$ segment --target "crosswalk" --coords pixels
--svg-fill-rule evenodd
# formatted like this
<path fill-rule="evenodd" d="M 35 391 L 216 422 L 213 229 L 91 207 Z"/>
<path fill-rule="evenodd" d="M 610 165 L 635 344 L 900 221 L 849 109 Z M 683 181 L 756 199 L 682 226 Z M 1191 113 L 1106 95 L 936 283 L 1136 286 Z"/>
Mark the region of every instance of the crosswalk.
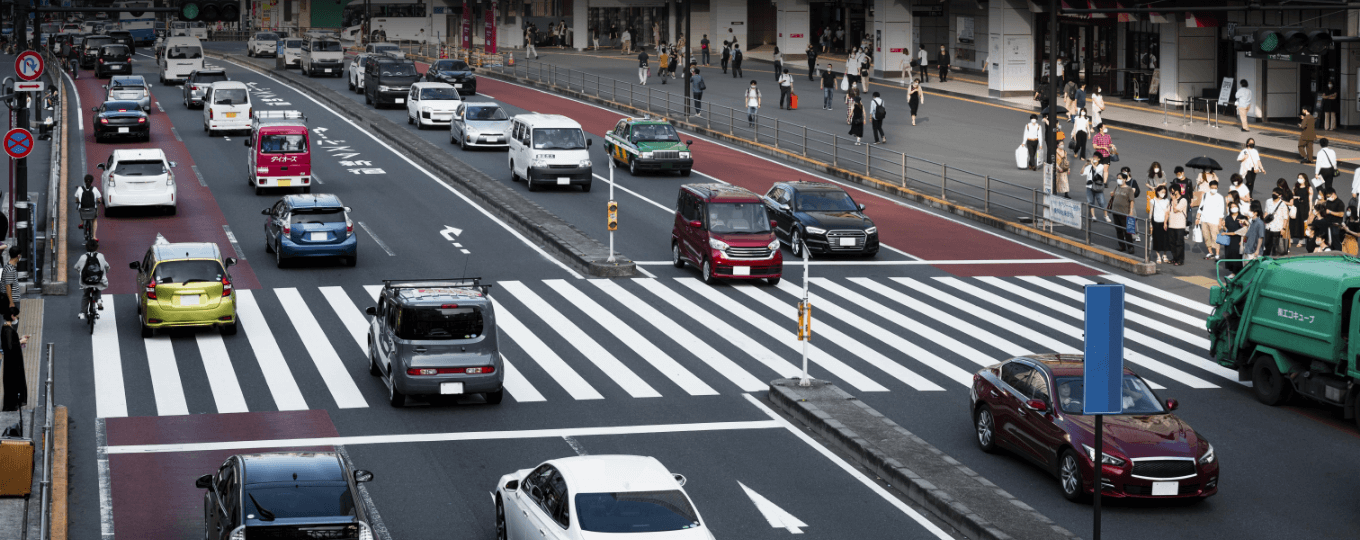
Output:
<path fill-rule="evenodd" d="M 748 284 L 707 285 L 693 278 L 499 281 L 492 290 L 507 392 L 515 403 L 714 396 L 764 390 L 769 380 L 799 375 L 804 346 L 794 338 L 796 303 L 802 294 L 802 285 L 784 281 L 775 288 Z M 239 336 L 224 337 L 213 331 L 183 331 L 141 338 L 131 295 L 105 296 L 106 310 L 90 339 L 95 401 L 99 417 L 141 416 L 316 409 L 362 409 L 383 401 L 386 387 L 368 373 L 368 317 L 363 310 L 375 300 L 381 285 L 238 290 Z M 965 392 L 975 370 L 1010 356 L 1041 352 L 1080 353 L 1082 341 L 1082 286 L 1097 282 L 1121 282 L 1119 277 L 812 278 L 813 340 L 807 349 L 811 374 L 859 392 Z M 1236 373 L 1208 360 L 1203 321 L 1208 305 L 1131 282 L 1127 297 L 1126 360 L 1156 388 L 1214 389 L 1239 384 Z"/>

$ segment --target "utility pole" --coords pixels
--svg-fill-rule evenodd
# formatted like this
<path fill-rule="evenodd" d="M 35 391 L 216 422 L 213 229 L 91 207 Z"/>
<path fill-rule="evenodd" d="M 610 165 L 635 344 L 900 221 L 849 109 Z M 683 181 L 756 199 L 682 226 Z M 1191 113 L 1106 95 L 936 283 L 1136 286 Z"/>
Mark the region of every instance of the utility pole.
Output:
<path fill-rule="evenodd" d="M 1048 53 L 1049 71 L 1049 101 L 1047 119 L 1047 126 L 1044 137 L 1046 160 L 1045 158 L 1046 167 L 1055 165 L 1056 160 L 1056 131 L 1058 127 L 1057 105 L 1059 97 L 1058 57 L 1059 51 L 1058 27 L 1059 23 L 1058 10 L 1061 3 L 1057 0 L 1049 0 L 1049 49 Z"/>
<path fill-rule="evenodd" d="M 683 65 L 684 71 L 684 113 L 687 117 L 692 114 L 691 89 L 690 83 L 692 74 L 690 64 L 693 37 L 691 32 L 692 5 L 694 0 L 679 0 L 684 3 L 685 9 L 685 23 L 683 36 L 685 40 L 685 45 Z"/>

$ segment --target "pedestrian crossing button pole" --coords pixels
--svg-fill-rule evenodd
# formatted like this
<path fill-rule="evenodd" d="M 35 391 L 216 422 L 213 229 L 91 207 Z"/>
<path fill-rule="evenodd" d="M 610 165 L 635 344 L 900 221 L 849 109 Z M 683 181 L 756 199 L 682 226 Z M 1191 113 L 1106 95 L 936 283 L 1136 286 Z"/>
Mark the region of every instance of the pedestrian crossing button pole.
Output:
<path fill-rule="evenodd" d="M 808 370 L 808 353 L 811 337 L 811 322 L 812 318 L 809 289 L 810 279 L 810 257 L 807 245 L 804 241 L 801 250 L 803 255 L 804 277 L 802 298 L 798 305 L 798 328 L 797 335 L 802 344 L 802 373 L 799 384 L 803 387 L 812 386 Z"/>
<path fill-rule="evenodd" d="M 609 175 L 610 195 L 607 204 L 607 226 L 609 233 L 609 256 L 606 262 L 615 263 L 616 259 L 614 247 L 614 234 L 618 227 L 618 204 L 614 197 L 614 173 L 616 166 L 613 160 L 609 158 Z"/>

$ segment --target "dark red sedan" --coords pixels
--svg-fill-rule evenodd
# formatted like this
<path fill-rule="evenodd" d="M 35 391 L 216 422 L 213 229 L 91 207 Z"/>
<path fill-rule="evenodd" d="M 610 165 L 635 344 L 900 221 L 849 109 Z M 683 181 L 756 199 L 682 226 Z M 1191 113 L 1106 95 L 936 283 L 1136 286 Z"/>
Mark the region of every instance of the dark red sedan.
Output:
<path fill-rule="evenodd" d="M 1034 462 L 1058 477 L 1065 498 L 1079 501 L 1094 492 L 1094 417 L 1082 415 L 1084 356 L 1048 354 L 1017 357 L 982 369 L 974 376 L 970 394 L 970 414 L 980 448 L 989 454 L 1002 446 Z M 1102 496 L 1141 498 L 1206 498 L 1217 493 L 1219 467 L 1212 445 L 1172 412 L 1178 406 L 1175 400 L 1160 401 L 1144 381 L 1132 371 L 1125 368 L 1122 387 L 1124 415 L 1105 416 L 1102 464 Z"/>

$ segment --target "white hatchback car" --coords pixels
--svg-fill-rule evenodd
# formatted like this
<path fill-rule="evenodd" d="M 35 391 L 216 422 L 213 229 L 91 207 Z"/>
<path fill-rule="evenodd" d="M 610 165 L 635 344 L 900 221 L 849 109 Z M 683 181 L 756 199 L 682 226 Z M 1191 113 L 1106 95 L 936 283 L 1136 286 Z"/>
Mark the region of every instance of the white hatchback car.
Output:
<path fill-rule="evenodd" d="M 408 124 L 414 124 L 420 129 L 430 126 L 448 127 L 456 110 L 462 102 L 460 92 L 450 84 L 439 82 L 418 82 L 411 85 L 407 98 Z"/>
<path fill-rule="evenodd" d="M 550 460 L 533 469 L 524 469 L 501 477 L 494 491 L 497 537 L 510 540 L 578 540 L 603 537 L 690 540 L 710 540 L 714 538 L 683 489 L 685 477 L 670 473 L 656 458 L 624 455 L 590 455 Z"/>
<path fill-rule="evenodd" d="M 249 89 L 242 81 L 219 81 L 211 84 L 203 95 L 203 129 L 211 136 L 217 131 L 249 131 L 251 127 L 251 114 L 252 106 Z"/>
<path fill-rule="evenodd" d="M 166 212 L 172 215 L 176 213 L 177 190 L 172 169 L 177 165 L 168 160 L 164 152 L 157 148 L 144 149 L 119 149 L 114 151 L 105 163 L 96 166 L 102 170 L 101 190 L 106 213 L 117 207 L 139 207 L 156 206 L 164 208 Z"/>

